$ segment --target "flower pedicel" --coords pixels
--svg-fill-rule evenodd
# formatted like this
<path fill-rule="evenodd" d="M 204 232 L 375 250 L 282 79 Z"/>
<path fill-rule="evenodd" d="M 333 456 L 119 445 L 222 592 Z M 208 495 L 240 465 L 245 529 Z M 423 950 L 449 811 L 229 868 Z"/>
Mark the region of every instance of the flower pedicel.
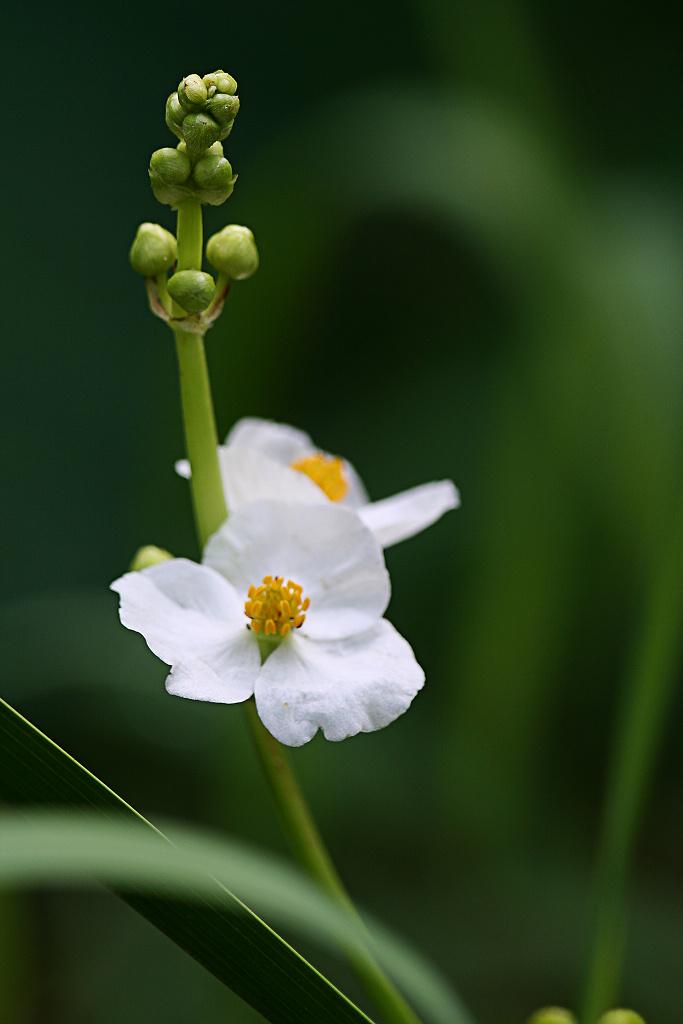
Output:
<path fill-rule="evenodd" d="M 353 511 L 333 504 L 302 504 L 262 501 L 238 508 L 208 542 L 201 565 L 182 558 L 168 559 L 139 572 L 129 572 L 111 585 L 121 596 L 121 623 L 143 635 L 151 651 L 172 667 L 166 685 L 169 693 L 191 699 L 236 704 L 254 695 L 259 716 L 273 736 L 289 746 L 303 745 L 321 728 L 327 739 L 336 740 L 382 728 L 406 711 L 425 679 L 409 645 L 383 617 L 390 596 L 389 580 L 379 543 Z"/>
<path fill-rule="evenodd" d="M 288 501 L 325 504 L 331 501 L 354 510 L 384 548 L 412 536 L 434 523 L 447 511 L 460 505 L 459 493 L 450 479 L 431 482 L 372 503 L 357 472 L 348 461 L 318 450 L 309 435 L 291 426 L 257 418 L 244 418 L 237 422 L 218 451 L 226 502 L 230 512 L 254 500 L 270 498 Z M 186 478 L 190 476 L 189 461 L 181 460 L 175 464 L 177 472 Z"/>

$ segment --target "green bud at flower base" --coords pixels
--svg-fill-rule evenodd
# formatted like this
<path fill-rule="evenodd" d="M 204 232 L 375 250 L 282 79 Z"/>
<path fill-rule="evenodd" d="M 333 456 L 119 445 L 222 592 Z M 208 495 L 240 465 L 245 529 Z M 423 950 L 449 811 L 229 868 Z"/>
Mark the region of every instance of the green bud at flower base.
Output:
<path fill-rule="evenodd" d="M 645 1024 L 644 1020 L 637 1012 L 627 1009 L 612 1009 L 600 1017 L 598 1024 Z"/>
<path fill-rule="evenodd" d="M 550 1006 L 538 1010 L 528 1019 L 527 1024 L 577 1024 L 575 1016 L 568 1010 L 561 1007 L 554 1007 Z"/>
<path fill-rule="evenodd" d="M 175 237 L 159 224 L 145 222 L 140 225 L 129 254 L 130 263 L 135 271 L 146 277 L 152 277 L 169 269 L 175 262 L 177 257 Z"/>
<path fill-rule="evenodd" d="M 162 562 L 173 558 L 173 555 L 164 549 L 151 545 L 146 545 L 138 549 L 130 565 L 129 571 L 139 571 Z"/>
<path fill-rule="evenodd" d="M 198 313 L 207 308 L 212 302 L 215 290 L 215 282 L 210 275 L 197 270 L 178 271 L 168 280 L 168 291 L 172 298 L 185 310 L 189 313 Z"/>
<path fill-rule="evenodd" d="M 206 250 L 207 258 L 213 267 L 233 280 L 243 280 L 252 276 L 258 268 L 259 262 L 259 257 L 252 232 L 246 227 L 238 225 L 228 225 L 208 240 Z"/>

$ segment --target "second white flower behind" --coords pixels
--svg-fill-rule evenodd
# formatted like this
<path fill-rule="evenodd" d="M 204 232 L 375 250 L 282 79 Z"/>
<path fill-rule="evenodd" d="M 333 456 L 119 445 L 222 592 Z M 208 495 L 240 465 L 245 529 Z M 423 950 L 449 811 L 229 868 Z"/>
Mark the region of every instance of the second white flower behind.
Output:
<path fill-rule="evenodd" d="M 413 536 L 435 522 L 448 510 L 457 508 L 460 503 L 459 493 L 451 480 L 438 480 L 421 485 L 372 503 L 356 470 L 348 460 L 319 450 L 308 434 L 287 424 L 250 417 L 238 421 L 228 435 L 224 445 L 219 446 L 219 459 L 227 507 L 232 512 L 246 503 L 266 498 L 316 504 L 332 502 L 353 509 L 384 548 Z M 184 477 L 190 477 L 189 461 L 181 460 L 175 464 L 177 472 Z"/>
<path fill-rule="evenodd" d="M 351 510 L 330 503 L 312 504 L 259 501 L 238 508 L 207 544 L 202 565 L 179 557 L 127 575 L 111 584 L 121 597 L 120 618 L 124 625 L 142 634 L 151 650 L 172 668 L 165 686 L 170 693 L 190 699 L 237 704 L 254 694 L 259 716 L 272 734 L 283 743 L 297 747 L 309 741 L 320 727 L 327 739 L 337 740 L 384 727 L 405 711 L 425 679 L 410 647 L 383 616 L 391 592 L 380 543 Z"/>

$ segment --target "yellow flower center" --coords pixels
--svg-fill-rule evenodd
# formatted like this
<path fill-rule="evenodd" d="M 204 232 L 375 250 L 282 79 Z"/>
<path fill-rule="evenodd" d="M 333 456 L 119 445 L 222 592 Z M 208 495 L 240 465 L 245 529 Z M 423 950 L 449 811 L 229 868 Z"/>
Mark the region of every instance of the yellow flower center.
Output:
<path fill-rule="evenodd" d="M 319 486 L 331 501 L 340 501 L 345 497 L 348 491 L 348 482 L 344 468 L 344 462 L 340 457 L 328 456 L 321 452 L 309 456 L 305 456 L 292 462 L 290 467 L 303 473 Z"/>
<path fill-rule="evenodd" d="M 258 586 L 250 585 L 248 593 L 248 599 L 245 604 L 245 613 L 250 620 L 249 627 L 257 633 L 262 630 L 266 636 L 279 634 L 283 638 L 292 628 L 299 628 L 305 620 L 305 612 L 309 606 L 309 598 L 302 599 L 302 587 L 290 580 L 285 584 L 283 577 L 264 576 L 262 585 Z"/>

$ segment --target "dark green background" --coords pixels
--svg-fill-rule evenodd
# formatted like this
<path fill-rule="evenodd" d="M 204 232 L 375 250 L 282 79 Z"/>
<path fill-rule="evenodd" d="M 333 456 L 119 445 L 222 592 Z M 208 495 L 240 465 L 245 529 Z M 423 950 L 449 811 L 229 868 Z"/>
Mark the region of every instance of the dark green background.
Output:
<path fill-rule="evenodd" d="M 672 6 L 434 0 L 319 5 L 252 0 L 243 4 L 121 4 L 94 8 L 15 4 L 3 19 L 3 121 L 2 606 L 3 695 L 144 814 L 189 817 L 279 849 L 283 846 L 244 731 L 241 710 L 176 701 L 163 692 L 164 668 L 119 626 L 109 585 L 144 541 L 196 557 L 187 488 L 171 471 L 183 443 L 171 333 L 152 317 L 125 256 L 139 221 L 156 219 L 172 230 L 173 215 L 154 201 L 146 176 L 150 152 L 173 141 L 163 122 L 163 103 L 182 75 L 223 67 L 238 79 L 242 108 L 225 150 L 240 178 L 231 200 L 206 214 L 207 235 L 227 222 L 247 223 L 256 234 L 263 262 L 255 279 L 235 287 L 207 345 L 221 435 L 245 413 L 285 420 L 309 430 L 319 445 L 353 459 L 374 498 L 432 479 L 451 475 L 463 493 L 463 508 L 386 555 L 395 593 L 388 613 L 427 671 L 427 685 L 407 715 L 385 731 L 333 745 L 318 738 L 294 755 L 305 787 L 350 889 L 364 905 L 422 946 L 452 979 L 482 1022 L 513 1024 L 544 1002 L 576 1005 L 589 937 L 590 891 L 605 770 L 622 678 L 642 609 L 645 574 L 681 464 L 682 361 L 679 26 Z M 256 1017 L 111 895 L 41 893 L 0 903 L 0 995 L 23 1024 L 253 1021 Z M 682 706 L 679 697 L 670 713 L 638 849 L 623 999 L 656 1024 L 677 1024 L 681 1015 Z M 357 997 L 344 969 L 311 950 L 314 961 Z"/>

